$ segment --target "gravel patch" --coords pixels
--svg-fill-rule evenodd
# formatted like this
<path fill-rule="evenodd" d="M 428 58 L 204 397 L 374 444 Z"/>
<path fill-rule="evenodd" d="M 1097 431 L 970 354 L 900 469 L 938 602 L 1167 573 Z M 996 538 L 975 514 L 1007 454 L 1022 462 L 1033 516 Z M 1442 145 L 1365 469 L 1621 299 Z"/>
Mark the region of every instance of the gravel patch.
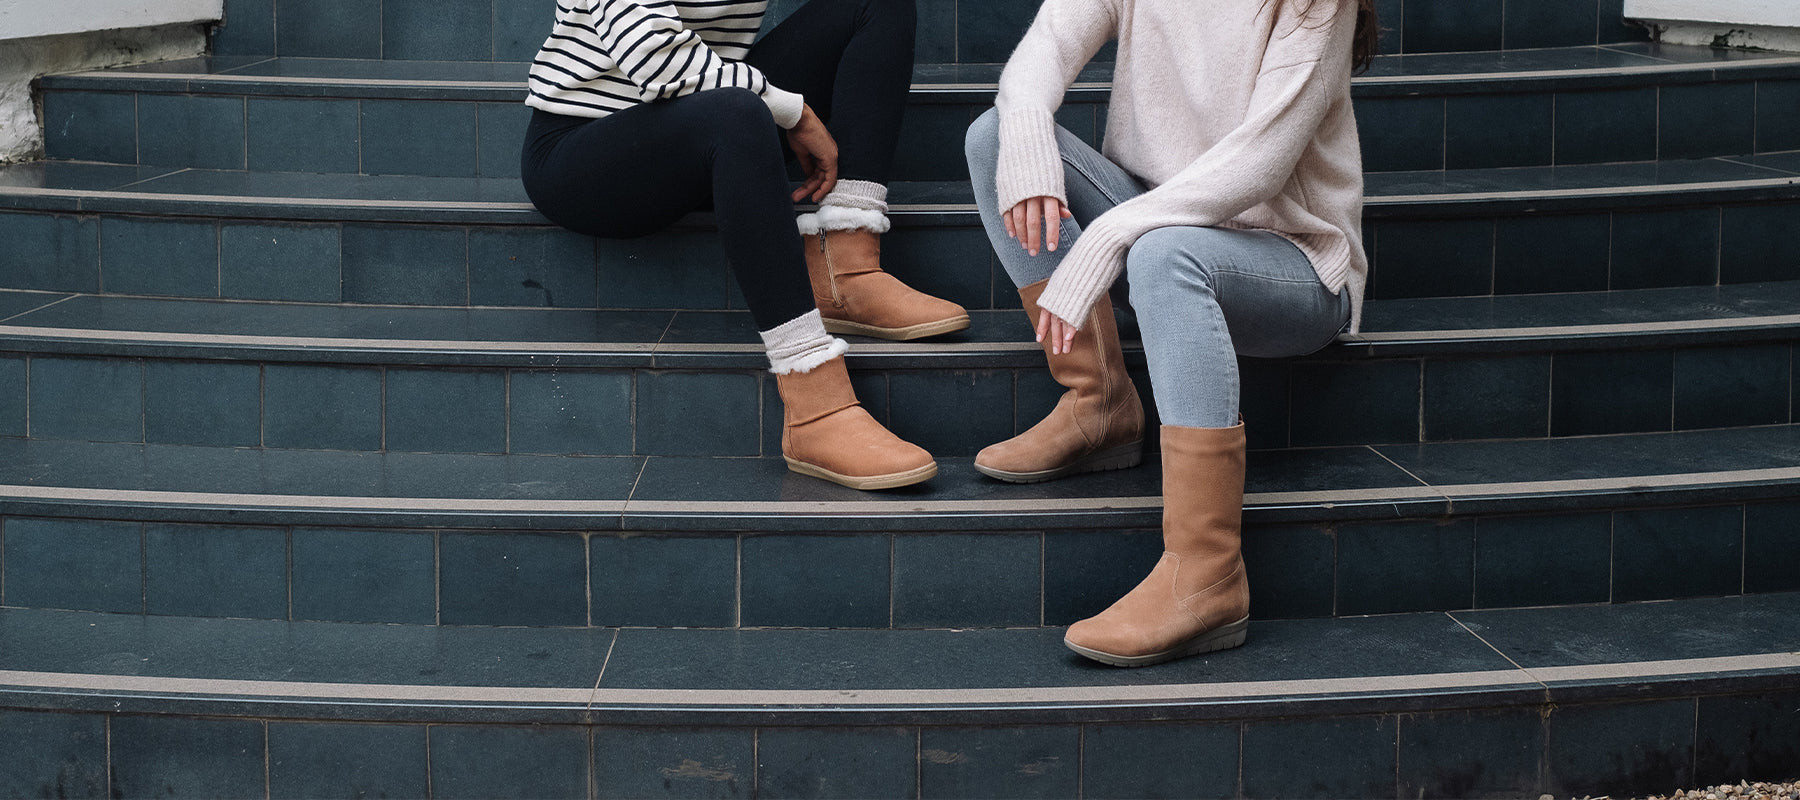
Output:
<path fill-rule="evenodd" d="M 1800 782 L 1777 783 L 1755 782 L 1741 782 L 1737 784 L 1727 784 L 1708 788 L 1679 791 L 1669 795 L 1654 795 L 1637 800 L 1800 800 Z M 1581 800 L 1614 800 L 1607 796 L 1582 798 Z M 1550 795 L 1544 795 L 1538 800 L 1554 800 Z"/>

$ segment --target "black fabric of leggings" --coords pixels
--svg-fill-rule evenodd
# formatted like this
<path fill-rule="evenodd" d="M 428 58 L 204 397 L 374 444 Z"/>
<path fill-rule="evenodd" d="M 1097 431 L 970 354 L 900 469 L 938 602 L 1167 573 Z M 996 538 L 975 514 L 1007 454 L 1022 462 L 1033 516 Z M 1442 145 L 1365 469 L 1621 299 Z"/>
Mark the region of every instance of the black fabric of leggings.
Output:
<path fill-rule="evenodd" d="M 769 330 L 815 309 L 787 180 L 785 140 L 761 98 L 746 89 L 724 88 L 629 108 L 596 120 L 534 111 L 522 151 L 522 180 L 532 202 L 549 220 L 574 231 L 603 238 L 633 238 L 661 230 L 688 213 L 711 206 L 729 263 L 759 330 Z M 912 67 L 913 0 L 811 0 L 759 41 L 746 60 L 763 69 L 776 86 L 802 93 L 831 130 L 840 147 L 840 178 L 887 182 Z"/>

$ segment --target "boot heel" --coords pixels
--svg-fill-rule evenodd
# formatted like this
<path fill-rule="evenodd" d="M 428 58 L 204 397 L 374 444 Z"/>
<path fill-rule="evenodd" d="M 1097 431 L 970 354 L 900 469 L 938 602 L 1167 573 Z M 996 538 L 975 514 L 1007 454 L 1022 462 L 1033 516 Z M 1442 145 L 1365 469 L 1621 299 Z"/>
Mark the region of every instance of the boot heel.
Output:
<path fill-rule="evenodd" d="M 1117 470 L 1136 467 L 1141 463 L 1143 455 L 1142 439 L 1136 441 L 1116 446 L 1090 455 L 1076 463 L 1076 472 L 1091 472 Z"/>

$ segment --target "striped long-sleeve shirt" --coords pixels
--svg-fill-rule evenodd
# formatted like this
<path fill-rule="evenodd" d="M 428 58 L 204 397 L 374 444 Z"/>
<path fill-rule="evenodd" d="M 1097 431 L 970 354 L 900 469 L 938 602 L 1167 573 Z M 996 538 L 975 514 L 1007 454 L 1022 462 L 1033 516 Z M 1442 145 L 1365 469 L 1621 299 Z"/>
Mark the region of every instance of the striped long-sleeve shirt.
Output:
<path fill-rule="evenodd" d="M 740 87 L 757 93 L 768 105 L 777 124 L 790 129 L 802 116 L 802 96 L 773 86 L 761 72 L 742 62 L 759 28 L 768 0 L 558 0 L 556 24 L 530 68 L 528 106 L 559 114 L 596 118 L 636 105 L 723 87 Z"/>

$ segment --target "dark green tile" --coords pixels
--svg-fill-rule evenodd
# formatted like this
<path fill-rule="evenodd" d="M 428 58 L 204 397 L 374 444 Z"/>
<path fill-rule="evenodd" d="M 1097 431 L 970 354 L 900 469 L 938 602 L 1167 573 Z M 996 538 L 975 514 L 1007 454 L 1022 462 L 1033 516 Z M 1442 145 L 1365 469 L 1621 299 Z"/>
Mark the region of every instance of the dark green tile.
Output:
<path fill-rule="evenodd" d="M 528 62 L 533 59 L 551 32 L 556 14 L 555 0 L 513 0 L 506 5 L 507 11 L 495 15 L 493 37 L 494 61 Z"/>
<path fill-rule="evenodd" d="M 1697 350 L 1677 350 L 1674 356 L 1674 426 L 1676 430 L 1779 424 L 1788 422 L 1790 410 L 1790 347 L 1785 344 Z"/>
<path fill-rule="evenodd" d="M 597 797 L 622 800 L 657 798 L 751 798 L 755 787 L 755 732 L 747 729 L 687 729 L 597 728 L 594 732 L 594 763 Z"/>
<path fill-rule="evenodd" d="M 1800 503 L 1750 504 L 1745 508 L 1745 592 L 1777 592 L 1800 591 L 1800 571 L 1792 567 L 1800 562 Z"/>
<path fill-rule="evenodd" d="M 7 288 L 40 290 L 93 292 L 99 290 L 99 222 L 96 218 L 32 213 L 0 213 L 0 235 L 8 244 L 0 249 L 0 274 L 5 274 Z"/>
<path fill-rule="evenodd" d="M 990 0 L 986 2 L 958 2 L 956 11 L 957 49 L 956 61 L 966 63 L 1001 63 L 1006 61 L 1034 18 L 1039 4 L 1037 0 Z"/>
<path fill-rule="evenodd" d="M 592 623 L 597 626 L 732 627 L 737 620 L 738 543 L 734 537 L 693 538 L 653 536 L 627 536 L 623 537 L 594 537 L 590 542 L 590 578 L 593 596 Z"/>
<path fill-rule="evenodd" d="M 991 305 L 992 277 L 987 270 L 979 268 L 979 261 L 970 264 L 971 254 L 982 256 L 989 252 L 990 246 L 982 232 L 975 229 L 907 230 L 903 235 L 890 234 L 884 237 L 882 259 L 884 269 L 919 291 L 957 303 L 969 309 L 987 308 Z M 958 264 L 958 269 L 944 269 L 946 264 Z"/>
<path fill-rule="evenodd" d="M 477 306 L 514 306 L 580 308 L 594 308 L 596 299 L 596 280 L 594 268 L 594 240 L 582 235 L 559 231 L 532 230 L 524 231 L 478 228 L 469 233 L 469 264 L 470 304 Z"/>
<path fill-rule="evenodd" d="M 436 101 L 365 100 L 361 102 L 362 173 L 372 175 L 416 175 L 458 177 L 474 177 L 477 173 L 476 136 L 476 109 L 474 104 Z M 385 8 L 394 9 L 396 0 L 390 0 Z M 434 3 L 440 8 L 459 4 Z M 439 22 L 445 22 L 448 14 L 439 16 Z"/>
<path fill-rule="evenodd" d="M 1545 354 L 1476 359 L 1433 359 L 1426 362 L 1424 380 L 1424 440 L 1429 441 L 1495 438 L 1535 437 L 1547 435 L 1549 427 L 1551 358 Z"/>
<path fill-rule="evenodd" d="M 1650 33 L 1645 26 L 1632 22 L 1628 23 L 1624 18 L 1624 0 L 1600 0 L 1600 10 L 1599 41 L 1602 45 L 1620 43 L 1650 41 Z"/>
<path fill-rule="evenodd" d="M 48 158 L 56 159 L 138 164 L 136 134 L 136 95 L 95 92 L 48 92 L 43 95 L 44 149 Z"/>
<path fill-rule="evenodd" d="M 1364 169 L 1374 172 L 1444 169 L 1446 114 L 1444 101 L 1440 98 L 1371 98 L 1354 103 L 1359 130 Z"/>
<path fill-rule="evenodd" d="M 921 798 L 1065 798 L 1079 795 L 1082 738 L 1080 728 L 1053 726 L 1023 726 L 1019 727 L 929 727 L 921 730 L 919 742 L 919 785 Z"/>
<path fill-rule="evenodd" d="M 1420 384 L 1421 365 L 1417 362 L 1387 361 L 1383 362 L 1298 364 L 1292 369 L 1293 395 L 1291 443 L 1295 446 L 1415 442 L 1419 440 Z M 1344 420 L 1357 420 L 1355 425 L 1342 424 Z"/>
<path fill-rule="evenodd" d="M 0 357 L 0 436 L 24 437 L 27 433 L 27 385 L 28 361 L 21 357 Z"/>
<path fill-rule="evenodd" d="M 1240 412 L 1245 421 L 1245 429 L 1249 448 L 1253 450 L 1285 447 L 1289 440 L 1289 414 L 1290 400 L 1289 367 L 1288 362 L 1276 360 L 1239 360 Z M 1140 388 L 1140 397 L 1148 401 Z"/>
<path fill-rule="evenodd" d="M 1669 351 L 1621 351 L 1557 354 L 1553 365 L 1551 427 L 1553 437 L 1670 430 L 1673 378 L 1673 357 Z"/>
<path fill-rule="evenodd" d="M 430 784 L 433 798 L 461 798 L 527 797 L 544 799 L 588 797 L 590 746 L 587 731 L 576 727 L 433 726 L 430 736 Z"/>
<path fill-rule="evenodd" d="M 1387 222 L 1378 226 L 1372 273 L 1371 295 L 1380 299 L 1484 295 L 1491 293 L 1494 280 L 1495 229 L 1493 220 L 1432 220 Z"/>
<path fill-rule="evenodd" d="M 1332 798 L 1393 797 L 1396 791 L 1396 721 L 1389 717 L 1347 717 L 1339 718 L 1258 721 L 1245 724 L 1242 742 L 1242 796 L 1248 798 Z M 1295 758 L 1296 753 L 1308 754 L 1306 758 Z"/>
<path fill-rule="evenodd" d="M 948 63 L 956 61 L 956 0 L 916 0 L 918 22 L 915 37 L 915 60 L 919 63 Z"/>
<path fill-rule="evenodd" d="M 106 218 L 101 227 L 101 264 L 102 286 L 107 293 L 201 297 L 218 296 L 219 270 L 218 228 L 215 223 L 126 218 Z"/>
<path fill-rule="evenodd" d="M 143 438 L 143 367 L 139 361 L 118 359 L 71 359 L 38 356 L 30 361 L 29 408 L 30 433 L 32 437 L 94 441 L 142 442 Z"/>
<path fill-rule="evenodd" d="M 378 450 L 381 444 L 382 373 L 379 369 L 278 365 L 265 367 L 264 410 L 264 445 L 271 447 L 306 449 L 357 450 Z"/>
<path fill-rule="evenodd" d="M 268 766 L 270 798 L 367 797 L 428 797 L 426 726 L 324 723 L 272 722 L 268 726 Z"/>
<path fill-rule="evenodd" d="M 1014 627 L 1038 625 L 1041 617 L 1042 541 L 1038 535 L 967 534 L 930 536 L 897 536 L 893 546 L 894 620 L 895 627 Z"/>
<path fill-rule="evenodd" d="M 303 4 L 279 3 L 276 12 L 277 54 L 284 56 L 299 56 L 329 58 L 381 58 L 381 3 L 377 0 L 315 0 Z"/>
<path fill-rule="evenodd" d="M 506 11 L 498 13 L 492 0 L 382 0 L 382 21 L 383 59 L 451 61 L 476 61 L 492 59 L 493 21 L 497 15 L 503 16 L 521 12 L 508 5 Z"/>
<path fill-rule="evenodd" d="M 1740 155 L 1755 151 L 1756 84 L 1745 82 L 1701 84 L 1661 87 L 1659 101 L 1660 159 L 1702 158 L 1729 155 Z"/>
<path fill-rule="evenodd" d="M 1143 798 L 1233 798 L 1237 796 L 1240 731 L 1237 723 L 1211 723 L 1191 724 L 1155 723 L 1148 724 L 1092 725 L 1084 726 L 1082 757 L 1082 797 L 1097 799 L 1136 800 Z"/>
<path fill-rule="evenodd" d="M 1544 742 L 1544 724 L 1536 708 L 1484 711 L 1450 711 L 1406 716 L 1400 721 L 1398 757 L 1401 797 L 1531 797 L 1539 792 L 1539 764 Z"/>
<path fill-rule="evenodd" d="M 1504 0 L 1430 0 L 1430 2 L 1412 2 L 1403 4 L 1405 50 L 1410 53 L 1497 50 L 1502 47 L 1504 27 Z"/>
<path fill-rule="evenodd" d="M 115 797 L 241 797 L 266 795 L 264 723 L 254 720 L 119 716 L 111 719 L 110 743 L 111 766 L 111 794 Z"/>
<path fill-rule="evenodd" d="M 1767 281 L 1790 280 L 1800 277 L 1800 239 L 1789 232 L 1800 228 L 1800 204 L 1732 206 L 1722 208 L 1720 266 L 1720 284 L 1732 284 Z"/>
<path fill-rule="evenodd" d="M 940 457 L 972 456 L 986 445 L 1011 437 L 1014 424 L 1012 411 L 1013 389 L 1011 371 L 894 372 L 889 375 L 891 430 L 898 436 Z M 946 416 L 943 409 L 958 409 L 958 413 Z"/>
<path fill-rule="evenodd" d="M 674 231 L 637 239 L 619 240 L 597 240 L 597 278 L 599 306 L 603 308 L 700 309 L 722 309 L 727 307 L 731 279 L 718 235 L 711 231 Z"/>
<path fill-rule="evenodd" d="M 138 97 L 138 143 L 142 164 L 220 169 L 243 169 L 245 165 L 245 100 L 240 97 L 219 97 L 184 95 L 167 95 L 144 93 Z"/>
<path fill-rule="evenodd" d="M 1800 149 L 1800 80 L 1759 81 L 1756 92 L 1756 153 L 1777 152 Z"/>
<path fill-rule="evenodd" d="M 1800 693 L 1782 692 L 1745 696 L 1703 697 L 1698 700 L 1695 773 L 1696 785 L 1712 786 L 1741 781 L 1786 782 L 1800 762 Z"/>
<path fill-rule="evenodd" d="M 1559 795 L 1580 796 L 1603 794 L 1638 796 L 1669 791 L 1668 786 L 1692 786 L 1695 733 L 1695 704 L 1685 699 L 1643 703 L 1603 704 L 1557 707 L 1548 721 L 1549 730 L 1546 757 L 1545 790 Z"/>
<path fill-rule="evenodd" d="M 1556 161 L 1560 164 L 1579 164 L 1618 161 L 1644 161 L 1656 158 L 1657 91 L 1653 88 L 1558 93 L 1556 103 Z"/>
<path fill-rule="evenodd" d="M 641 372 L 636 379 L 637 453 L 649 455 L 754 456 L 760 448 L 758 380 L 753 375 L 737 374 L 668 372 Z"/>
<path fill-rule="evenodd" d="M 508 403 L 510 451 L 516 453 L 609 455 L 631 454 L 633 447 L 632 408 L 633 378 L 626 372 L 518 371 L 510 374 Z"/>
<path fill-rule="evenodd" d="M 1619 602 L 1737 594 L 1742 590 L 1744 565 L 1744 510 L 1742 506 L 1663 510 L 1621 511 L 1614 514 L 1614 601 Z"/>
<path fill-rule="evenodd" d="M 746 538 L 742 545 L 742 584 L 741 617 L 743 626 L 886 628 L 890 621 L 890 539 L 884 535 L 842 536 L 772 535 Z"/>
<path fill-rule="evenodd" d="M 1314 526 L 1252 527 L 1243 533 L 1242 548 L 1250 587 L 1252 616 L 1261 619 L 1319 618 L 1332 616 L 1334 604 L 1334 566 L 1336 559 L 1336 538 L 1330 531 Z"/>
<path fill-rule="evenodd" d="M 222 446 L 254 447 L 261 444 L 261 369 L 251 364 L 150 361 L 145 364 L 145 410 L 144 433 L 146 442 Z"/>
<path fill-rule="evenodd" d="M 525 133 L 530 117 L 530 108 L 521 103 L 480 103 L 477 109 L 478 127 L 477 150 L 479 174 L 485 177 L 518 177 L 520 173 L 521 154 Z M 544 17 L 544 34 L 548 33 L 549 20 L 554 19 L 554 0 L 541 0 L 540 4 L 550 10 Z M 531 46 L 533 55 L 544 38 L 541 34 Z M 592 275 L 591 265 L 586 270 Z"/>
<path fill-rule="evenodd" d="M 1608 288 L 1610 264 L 1612 218 L 1606 214 L 1584 215 L 1534 215 L 1500 218 L 1496 223 L 1494 262 L 1494 293 L 1499 295 L 1589 291 L 1602 291 Z M 1544 247 L 1545 242 L 1556 242 L 1556 247 Z"/>
<path fill-rule="evenodd" d="M 1397 54 L 1402 52 L 1404 28 L 1403 0 L 1375 0 L 1373 5 L 1379 30 L 1379 54 Z"/>
<path fill-rule="evenodd" d="M 354 173 L 359 171 L 360 116 L 357 101 L 277 98 L 249 98 L 247 109 L 247 165 L 250 170 L 272 172 Z M 308 5 L 318 13 L 328 13 L 333 6 L 362 0 L 326 0 Z M 352 41 L 361 31 L 345 31 L 344 42 Z"/>
<path fill-rule="evenodd" d="M 274 0 L 225 0 L 223 8 L 224 21 L 212 28 L 210 41 L 214 55 L 273 55 L 276 49 Z"/>
<path fill-rule="evenodd" d="M 1612 518 L 1606 513 L 1549 516 L 1484 518 L 1477 522 L 1475 552 L 1475 607 L 1484 608 L 1563 605 L 1606 602 L 1611 596 L 1611 576 Z"/>
<path fill-rule="evenodd" d="M 466 372 L 462 371 L 393 369 L 386 372 L 386 449 L 413 452 L 473 452 L 500 453 L 506 450 L 506 374 L 499 371 Z"/>
<path fill-rule="evenodd" d="M 462 306 L 468 303 L 468 235 L 462 230 L 398 226 L 346 225 L 342 232 L 343 297 L 347 302 L 418 305 Z"/>
<path fill-rule="evenodd" d="M 968 167 L 961 145 L 971 120 L 971 109 L 964 105 L 915 105 L 908 108 L 903 122 L 894 164 L 895 173 L 913 180 L 942 181 L 969 181 Z"/>
<path fill-rule="evenodd" d="M 893 728 L 769 728 L 758 732 L 757 796 L 764 798 L 912 798 L 918 796 L 917 759 L 918 735 L 913 729 Z"/>
<path fill-rule="evenodd" d="M 587 625 L 587 569 L 584 544 L 579 536 L 518 533 L 490 534 L 441 533 L 439 578 L 440 620 L 443 624 L 563 626 Z"/>
<path fill-rule="evenodd" d="M 220 295 L 225 298 L 314 302 L 337 302 L 341 296 L 340 256 L 341 242 L 339 227 L 334 224 L 271 224 L 224 224 L 220 232 Z"/>
<path fill-rule="evenodd" d="M 0 751 L 8 755 L 0 761 L 0 796 L 12 798 L 89 798 L 96 800 L 107 797 L 107 721 L 103 715 L 58 713 L 17 710 L 0 710 Z"/>
<path fill-rule="evenodd" d="M 436 621 L 437 588 L 434 534 L 426 532 L 296 528 L 292 533 L 292 619 L 300 620 L 430 625 Z"/>
<path fill-rule="evenodd" d="M 5 524 L 3 572 L 5 605 L 142 614 L 143 606 L 143 584 L 142 533 L 140 524 L 81 520 L 50 520 L 11 518 Z"/>
<path fill-rule="evenodd" d="M 1044 619 L 1045 625 L 1067 625 L 1099 613 L 1137 585 L 1154 567 L 1164 549 L 1159 529 L 1147 531 L 1050 531 L 1045 534 Z"/>
<path fill-rule="evenodd" d="M 1598 6 L 1590 2 L 1524 2 L 1512 0 L 1505 5 L 1504 36 L 1504 48 L 1511 49 L 1569 47 L 1595 44 Z"/>
<path fill-rule="evenodd" d="M 147 613 L 186 616 L 288 619 L 288 544 L 285 528 L 149 524 L 144 529 L 145 601 Z"/>
<path fill-rule="evenodd" d="M 1475 521 L 1466 519 L 1446 524 L 1435 522 L 1395 522 L 1348 524 L 1339 529 L 1336 614 L 1348 615 L 1463 609 L 1473 607 L 1473 562 Z"/>
<path fill-rule="evenodd" d="M 1543 165 L 1552 163 L 1553 135 L 1553 95 L 1544 93 L 1512 95 L 1471 95 L 1448 98 L 1446 102 L 1446 169 L 1468 169 Z"/>

